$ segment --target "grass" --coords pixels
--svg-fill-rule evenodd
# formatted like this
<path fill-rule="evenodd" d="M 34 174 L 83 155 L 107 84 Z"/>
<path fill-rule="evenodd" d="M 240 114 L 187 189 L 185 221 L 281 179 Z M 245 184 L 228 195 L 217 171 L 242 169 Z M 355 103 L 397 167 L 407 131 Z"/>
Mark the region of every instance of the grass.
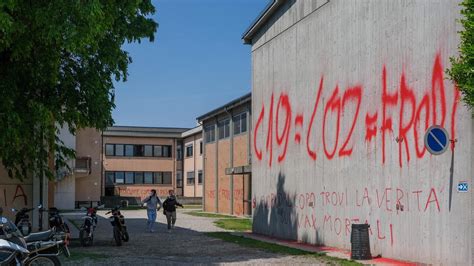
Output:
<path fill-rule="evenodd" d="M 202 210 L 202 205 L 198 204 L 192 204 L 186 205 L 185 203 L 184 208 L 187 209 L 197 209 Z"/>
<path fill-rule="evenodd" d="M 110 257 L 110 256 L 103 254 L 96 253 L 90 252 L 83 252 L 71 251 L 71 256 L 65 260 L 76 261 L 84 259 L 90 259 L 94 261 L 98 261 L 106 259 Z"/>
<path fill-rule="evenodd" d="M 348 266 L 357 265 L 361 265 L 360 263 L 353 261 L 337 258 L 327 256 L 326 253 L 321 252 L 317 253 L 298 249 L 280 245 L 272 243 L 269 243 L 241 236 L 235 236 L 230 233 L 226 232 L 210 232 L 206 234 L 207 236 L 220 239 L 224 241 L 236 244 L 242 246 L 250 248 L 254 248 L 264 250 L 273 253 L 286 255 L 299 256 L 308 256 L 313 257 L 318 259 L 332 264 Z"/>
<path fill-rule="evenodd" d="M 233 219 L 220 219 L 214 222 L 215 225 L 221 228 L 228 230 L 238 231 L 240 232 L 247 231 L 251 231 L 252 227 L 252 223 L 251 219 L 243 218 L 237 218 Z"/>
<path fill-rule="evenodd" d="M 190 211 L 185 213 L 194 216 L 200 217 L 213 218 L 235 218 L 234 216 L 218 214 L 214 213 L 210 213 L 199 211 Z"/>

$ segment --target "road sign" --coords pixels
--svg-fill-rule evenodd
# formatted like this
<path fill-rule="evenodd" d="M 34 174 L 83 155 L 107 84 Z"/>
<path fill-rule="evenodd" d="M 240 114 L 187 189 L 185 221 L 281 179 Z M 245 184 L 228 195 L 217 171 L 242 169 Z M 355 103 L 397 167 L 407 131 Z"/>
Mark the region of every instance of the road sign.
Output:
<path fill-rule="evenodd" d="M 457 191 L 460 192 L 468 192 L 469 187 L 467 182 L 462 181 L 464 182 L 459 182 L 457 186 Z"/>
<path fill-rule="evenodd" d="M 425 136 L 424 140 L 426 149 L 432 154 L 435 155 L 439 155 L 443 153 L 447 150 L 448 147 L 450 142 L 448 133 L 447 132 L 443 127 L 434 125 L 436 126 L 430 126 L 425 134 Z"/>

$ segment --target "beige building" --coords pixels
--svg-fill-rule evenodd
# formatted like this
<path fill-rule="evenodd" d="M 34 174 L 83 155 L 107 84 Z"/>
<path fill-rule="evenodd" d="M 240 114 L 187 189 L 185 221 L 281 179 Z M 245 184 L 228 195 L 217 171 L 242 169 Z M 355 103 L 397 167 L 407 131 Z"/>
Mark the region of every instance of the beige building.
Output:
<path fill-rule="evenodd" d="M 203 188 L 202 187 L 203 182 L 202 159 L 203 152 L 202 131 L 202 126 L 196 127 L 183 133 L 182 138 L 183 136 L 184 158 L 184 168 L 183 173 L 184 177 L 183 181 L 184 197 L 202 197 Z"/>
<path fill-rule="evenodd" d="M 251 214 L 251 150 L 251 127 L 251 94 L 247 94 L 205 114 L 196 119 L 203 125 L 204 142 L 203 149 L 204 156 L 203 161 L 204 185 L 204 190 L 203 203 L 205 211 L 229 214 L 242 216 Z"/>

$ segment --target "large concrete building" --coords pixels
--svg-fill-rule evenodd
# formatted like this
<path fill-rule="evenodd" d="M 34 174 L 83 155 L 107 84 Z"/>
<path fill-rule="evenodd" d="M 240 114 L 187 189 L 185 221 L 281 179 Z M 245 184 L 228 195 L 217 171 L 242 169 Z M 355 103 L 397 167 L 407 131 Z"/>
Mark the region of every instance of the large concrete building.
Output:
<path fill-rule="evenodd" d="M 204 156 L 203 160 L 204 186 L 203 205 L 204 211 L 221 213 L 242 216 L 251 214 L 251 189 L 252 177 L 250 164 L 251 160 L 251 94 L 247 94 L 207 113 L 196 119 L 203 125 L 204 143 Z"/>
<path fill-rule="evenodd" d="M 449 58 L 457 54 L 460 8 L 457 1 L 288 0 L 273 0 L 244 34 L 243 41 L 252 46 L 252 151 L 252 168 L 253 232 L 346 249 L 350 248 L 351 223 L 370 223 L 370 242 L 373 255 L 431 264 L 458 265 L 473 265 L 473 192 L 457 192 L 456 186 L 473 182 L 474 141 L 472 112 L 462 103 L 456 86 L 446 78 L 445 69 L 450 66 Z M 424 146 L 424 133 L 432 124 L 447 128 L 449 139 L 458 141 L 441 155 L 431 155 Z M 450 187 L 450 169 L 454 157 L 453 188 Z"/>

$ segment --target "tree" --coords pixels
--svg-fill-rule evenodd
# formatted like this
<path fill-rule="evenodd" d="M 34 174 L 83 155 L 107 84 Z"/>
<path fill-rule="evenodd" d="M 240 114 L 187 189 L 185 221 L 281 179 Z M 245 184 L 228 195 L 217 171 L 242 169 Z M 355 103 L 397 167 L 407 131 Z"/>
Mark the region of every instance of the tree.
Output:
<path fill-rule="evenodd" d="M 452 66 L 446 71 L 450 77 L 457 85 L 463 96 L 463 100 L 471 107 L 474 107 L 474 0 L 465 0 L 460 4 L 463 8 L 461 12 L 463 17 L 460 21 L 464 29 L 460 33 L 461 41 L 459 47 L 459 56 L 450 58 Z"/>
<path fill-rule="evenodd" d="M 126 42 L 139 42 L 143 37 L 153 41 L 158 24 L 148 16 L 156 11 L 150 0 L 118 1 L 93 0 L 87 1 L 74 1 L 66 0 L 42 1 L 2 0 L 0 5 L 0 159 L 11 177 L 23 179 L 48 164 L 48 157 L 55 153 L 56 167 L 64 167 L 66 160 L 74 155 L 74 151 L 66 147 L 58 137 L 60 127 L 67 126 L 73 135 L 79 128 L 92 127 L 101 130 L 113 124 L 111 112 L 114 107 L 114 91 L 113 78 L 117 81 L 126 81 L 128 65 L 132 59 L 121 47 Z M 50 179 L 54 177 L 53 171 L 45 167 L 44 172 Z"/>

